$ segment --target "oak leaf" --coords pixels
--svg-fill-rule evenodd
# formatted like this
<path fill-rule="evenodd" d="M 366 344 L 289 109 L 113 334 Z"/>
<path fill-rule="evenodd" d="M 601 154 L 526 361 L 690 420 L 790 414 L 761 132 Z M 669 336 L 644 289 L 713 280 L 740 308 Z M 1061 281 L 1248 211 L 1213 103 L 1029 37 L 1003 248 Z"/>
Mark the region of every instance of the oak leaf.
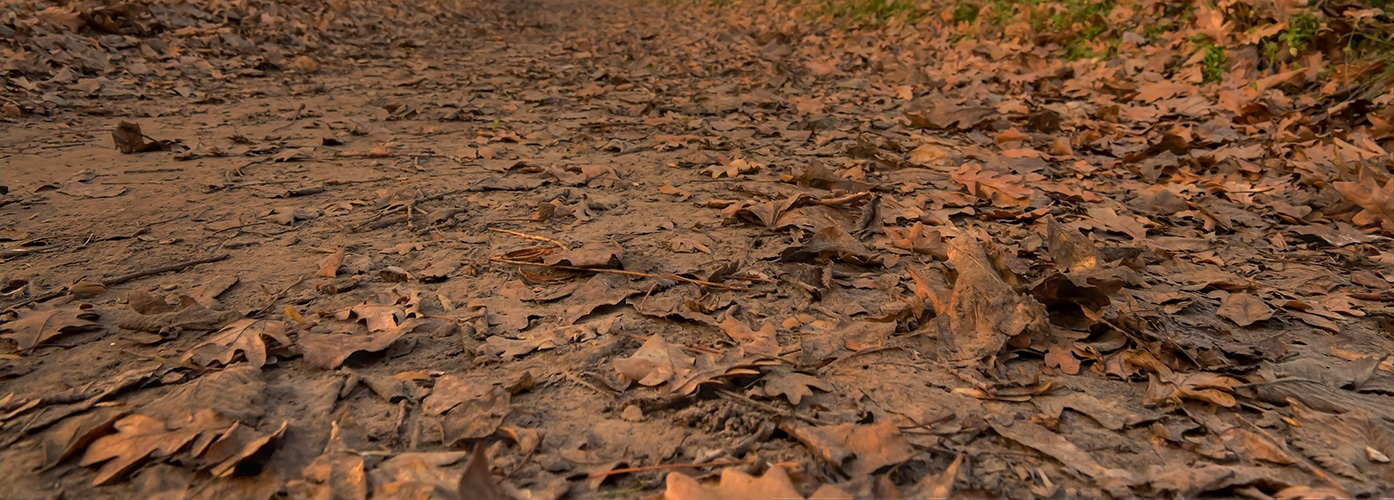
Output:
<path fill-rule="evenodd" d="M 17 319 L 0 326 L 0 338 L 13 339 L 21 350 L 29 350 L 61 334 L 101 329 L 100 325 L 94 322 L 99 315 L 91 310 L 88 304 L 55 306 L 47 304 L 39 304 L 30 310 L 21 310 Z"/>
<path fill-rule="evenodd" d="M 818 389 L 825 392 L 834 389 L 831 385 L 811 375 L 794 371 L 786 366 L 777 366 L 763 377 L 764 386 L 756 391 L 762 393 L 765 397 L 772 398 L 783 396 L 793 405 L 798 405 L 804 397 L 813 395 L 812 389 Z"/>
<path fill-rule="evenodd" d="M 184 357 L 185 361 L 190 361 L 201 366 L 208 366 L 215 362 L 225 366 L 229 365 L 240 351 L 250 365 L 260 368 L 265 364 L 267 357 L 267 347 L 262 337 L 269 337 L 282 346 L 289 346 L 291 342 L 285 331 L 283 323 L 274 321 L 245 318 L 228 325 L 212 335 L 209 339 L 193 347 Z"/>
<path fill-rule="evenodd" d="M 116 433 L 99 438 L 88 447 L 80 463 L 85 466 L 103 463 L 92 482 L 94 486 L 102 485 L 135 469 L 148 458 L 163 458 L 178 452 L 200 435 L 216 428 L 218 417 L 210 411 L 203 411 L 188 424 L 178 428 L 171 429 L 162 421 L 145 415 L 135 414 L 123 418 L 114 424 Z"/>

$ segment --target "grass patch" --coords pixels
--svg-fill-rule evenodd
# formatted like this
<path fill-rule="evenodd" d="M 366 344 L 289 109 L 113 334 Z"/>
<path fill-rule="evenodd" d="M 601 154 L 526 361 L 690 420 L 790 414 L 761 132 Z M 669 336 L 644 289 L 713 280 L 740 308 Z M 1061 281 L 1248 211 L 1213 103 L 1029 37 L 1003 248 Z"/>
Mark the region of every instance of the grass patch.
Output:
<path fill-rule="evenodd" d="M 916 8 L 914 0 L 813 0 L 814 13 L 818 15 L 825 15 L 844 20 L 860 25 L 880 25 L 893 18 L 903 16 L 913 21 L 923 16 L 924 12 Z"/>
<path fill-rule="evenodd" d="M 1202 63 L 1202 69 L 1203 83 L 1218 83 L 1223 80 L 1224 75 L 1226 71 L 1226 59 L 1223 47 L 1210 43 L 1202 44 L 1202 49 L 1204 52 Z"/>
<path fill-rule="evenodd" d="M 1288 26 L 1280 37 L 1288 46 L 1291 55 L 1296 56 L 1304 52 L 1311 40 L 1321 28 L 1320 20 L 1314 15 L 1308 12 L 1301 12 L 1291 17 L 1288 22 Z"/>

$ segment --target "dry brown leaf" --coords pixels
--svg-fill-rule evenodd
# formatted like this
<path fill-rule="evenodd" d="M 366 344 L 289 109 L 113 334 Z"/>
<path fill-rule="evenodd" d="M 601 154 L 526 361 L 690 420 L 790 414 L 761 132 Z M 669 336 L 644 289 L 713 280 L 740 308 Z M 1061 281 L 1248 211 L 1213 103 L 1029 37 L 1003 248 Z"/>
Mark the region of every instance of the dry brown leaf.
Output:
<path fill-rule="evenodd" d="M 441 423 L 442 441 L 448 445 L 453 445 L 462 441 L 484 438 L 494 433 L 512 411 L 511 398 L 509 393 L 501 387 L 494 387 L 482 397 L 468 401 L 448 411 Z"/>
<path fill-rule="evenodd" d="M 886 419 L 874 424 L 844 424 L 832 426 L 810 426 L 799 424 L 787 419 L 780 427 L 814 451 L 827 462 L 839 468 L 852 477 L 863 477 L 885 466 L 901 463 L 911 458 L 914 452 L 895 424 Z"/>
<path fill-rule="evenodd" d="M 1251 293 L 1233 293 L 1224 297 L 1216 313 L 1240 326 L 1248 326 L 1271 318 L 1275 311 L 1261 299 Z"/>
<path fill-rule="evenodd" d="M 1019 176 L 1003 174 L 983 169 L 982 165 L 974 164 L 967 164 L 954 171 L 952 175 L 953 180 L 963 185 L 973 195 L 990 202 L 995 206 L 1005 208 L 1016 208 L 1028 206 L 1034 191 L 1022 185 L 1023 181 Z"/>
<path fill-rule="evenodd" d="M 776 329 L 774 325 L 770 324 L 763 325 L 758 331 L 751 328 L 746 322 L 739 320 L 728 314 L 719 326 L 729 337 L 744 347 L 747 352 L 769 356 L 778 356 L 779 346 L 775 337 Z"/>
<path fill-rule="evenodd" d="M 209 472 L 215 477 L 225 478 L 231 476 L 238 466 L 255 456 L 259 455 L 272 441 L 280 438 L 285 432 L 289 421 L 283 421 L 278 428 L 268 434 L 258 435 L 254 430 L 242 425 L 236 424 L 208 446 L 202 457 L 209 465 Z"/>
<path fill-rule="evenodd" d="M 262 337 L 269 337 L 281 346 L 289 346 L 291 342 L 285 331 L 284 324 L 278 321 L 247 319 L 236 321 L 226 326 L 201 343 L 190 349 L 183 359 L 201 366 L 208 366 L 215 362 L 225 366 L 231 364 L 236 354 L 240 351 L 250 365 L 260 368 L 265 364 L 267 357 L 267 347 Z"/>
<path fill-rule="evenodd" d="M 1371 168 L 1362 167 L 1360 171 L 1359 180 L 1354 182 L 1333 182 L 1332 186 L 1346 199 L 1363 209 L 1355 215 L 1353 221 L 1357 225 L 1363 226 L 1380 224 L 1386 231 L 1394 231 L 1394 178 L 1389 179 L 1381 189 L 1373 176 Z"/>
<path fill-rule="evenodd" d="M 458 483 L 457 490 L 460 499 L 495 500 L 511 500 L 491 473 L 487 457 L 485 453 L 485 446 L 477 444 L 472 452 Z"/>
<path fill-rule="evenodd" d="M 384 330 L 376 330 L 366 334 L 335 333 L 331 334 L 303 333 L 299 335 L 297 344 L 306 361 L 312 365 L 329 370 L 335 369 L 352 355 L 359 352 L 379 352 L 388 348 L 398 339 L 419 324 L 414 320 L 409 320 L 404 324 Z"/>
<path fill-rule="evenodd" d="M 723 469 L 718 483 L 714 485 L 703 485 L 695 479 L 678 472 L 670 472 L 666 479 L 666 487 L 663 500 L 755 500 L 800 499 L 804 498 L 793 485 L 786 471 L 782 467 L 776 466 L 767 470 L 765 474 L 758 478 L 750 476 L 734 468 Z"/>
<path fill-rule="evenodd" d="M 628 358 L 614 359 L 613 364 L 620 374 L 645 386 L 655 386 L 666 382 L 672 378 L 675 373 L 674 362 L 670 354 L 670 349 L 666 341 L 659 335 L 655 334 L 650 337 L 645 342 L 633 355 Z"/>
<path fill-rule="evenodd" d="M 811 375 L 794 371 L 786 366 L 781 365 L 773 368 L 762 377 L 763 386 L 755 391 L 768 398 L 776 398 L 783 396 L 793 405 L 799 405 L 804 397 L 812 395 L 815 388 L 825 392 L 833 390 L 833 386 Z"/>
<path fill-rule="evenodd" d="M 93 486 L 105 484 L 132 471 L 148 458 L 163 458 L 178 452 L 201 434 L 210 430 L 207 418 L 198 425 L 191 425 L 181 428 L 171 429 L 162 421 L 144 415 L 136 414 L 122 418 L 114 424 L 116 433 L 99 438 L 88 447 L 80 463 L 85 467 L 103 462 L 92 482 Z"/>
<path fill-rule="evenodd" d="M 98 330 L 102 326 L 94 322 L 100 316 L 91 309 L 91 304 L 75 304 L 53 305 L 45 303 L 36 305 L 31 309 L 25 310 L 21 309 L 17 318 L 0 326 L 0 338 L 13 339 L 21 350 L 29 350 L 61 334 Z"/>
<path fill-rule="evenodd" d="M 43 434 L 41 440 L 44 453 L 43 470 L 49 469 L 74 456 L 99 438 L 115 431 L 114 424 L 128 414 L 128 410 L 114 407 L 100 407 L 83 414 L 65 419 L 48 431 Z"/>
<path fill-rule="evenodd" d="M 579 267 L 612 268 L 621 268 L 621 260 L 624 254 L 624 250 L 619 244 L 595 242 L 589 242 L 584 244 L 579 248 L 548 255 L 543 257 L 543 263 L 550 265 L 565 265 Z"/>
<path fill-rule="evenodd" d="M 291 498 L 299 500 L 366 500 L 368 491 L 365 470 L 365 463 L 363 457 L 349 449 L 342 440 L 340 428 L 338 421 L 332 421 L 330 437 L 321 455 L 301 470 L 302 478 L 290 481 L 286 486 Z"/>
<path fill-rule="evenodd" d="M 991 265 L 982 247 L 972 235 L 964 234 L 951 241 L 948 253 L 949 260 L 959 272 L 944 312 L 941 316 L 941 339 L 947 341 L 957 361 L 977 360 L 996 354 L 1005 344 L 1008 339 L 1024 333 L 1031 334 L 1044 332 L 1046 316 L 1044 307 L 1032 298 L 1018 294 Z"/>
<path fill-rule="evenodd" d="M 329 256 L 319 270 L 316 275 L 321 277 L 336 278 L 338 270 L 342 265 L 346 256 L 346 250 L 341 248 Z"/>

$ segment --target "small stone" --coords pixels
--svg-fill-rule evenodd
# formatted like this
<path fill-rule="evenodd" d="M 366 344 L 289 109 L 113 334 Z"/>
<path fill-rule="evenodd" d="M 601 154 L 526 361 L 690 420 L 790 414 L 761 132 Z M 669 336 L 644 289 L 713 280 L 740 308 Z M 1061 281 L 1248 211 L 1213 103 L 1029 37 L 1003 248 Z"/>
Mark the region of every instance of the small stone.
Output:
<path fill-rule="evenodd" d="M 161 286 L 160 284 L 160 289 L 164 291 L 172 291 L 178 288 L 177 285 L 173 284 L 162 284 Z"/>
<path fill-rule="evenodd" d="M 1366 449 L 1367 457 L 1371 462 L 1382 463 L 1390 463 L 1391 459 L 1385 454 L 1367 445 Z"/>
<path fill-rule="evenodd" d="M 644 417 L 641 409 L 635 405 L 629 405 L 621 413 L 621 418 L 627 421 L 634 422 L 642 421 Z"/>
<path fill-rule="evenodd" d="M 23 116 L 23 111 L 20 107 L 13 103 L 6 103 L 0 113 L 6 118 L 19 118 Z"/>
<path fill-rule="evenodd" d="M 560 473 L 569 471 L 572 469 L 572 465 L 567 461 L 557 456 L 548 454 L 549 455 L 543 455 L 538 458 L 538 462 L 546 471 L 554 473 Z"/>

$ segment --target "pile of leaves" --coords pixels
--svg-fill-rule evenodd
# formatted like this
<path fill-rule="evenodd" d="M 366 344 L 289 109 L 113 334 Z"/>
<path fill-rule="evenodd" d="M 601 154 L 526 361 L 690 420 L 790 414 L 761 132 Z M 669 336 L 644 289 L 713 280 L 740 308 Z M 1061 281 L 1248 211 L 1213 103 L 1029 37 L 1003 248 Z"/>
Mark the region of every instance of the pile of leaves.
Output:
<path fill-rule="evenodd" d="M 1316 123 L 1346 129 L 1363 122 L 1365 113 L 1376 115 L 1377 123 L 1389 123 L 1389 91 L 1394 80 L 1394 5 L 1386 1 L 1317 2 L 1312 5 L 1238 0 L 1211 4 L 1200 2 L 1142 2 L 1126 0 L 1070 0 L 919 2 L 904 0 L 809 0 L 786 2 L 794 15 L 817 16 L 821 22 L 847 21 L 858 26 L 927 31 L 972 45 L 996 43 L 1007 57 L 1017 49 L 1069 61 L 1088 60 L 1092 66 L 1125 70 L 1138 54 L 1147 56 L 1153 77 L 1201 87 L 1201 93 L 1213 97 L 1224 90 L 1279 85 L 1314 99 L 1302 105 L 1302 112 L 1335 108 L 1345 116 L 1336 123 Z"/>
<path fill-rule="evenodd" d="M 1107 57 L 1062 57 L 1066 44 L 1036 37 L 1033 11 L 1060 5 L 1021 3 L 1002 18 L 1000 35 L 976 36 L 999 3 L 911 22 L 912 4 L 879 1 L 889 22 L 850 29 L 770 4 L 658 6 L 612 0 L 489 9 L 494 35 L 466 45 L 437 30 L 403 59 L 371 60 L 322 81 L 344 85 L 319 110 L 290 105 L 319 88 L 259 86 L 292 113 L 266 119 L 288 137 L 236 138 L 240 147 L 297 145 L 245 170 L 226 157 L 206 159 L 239 172 L 212 190 L 178 199 L 173 211 L 225 202 L 215 218 L 190 213 L 191 230 L 152 229 L 231 252 L 210 271 L 81 288 L 79 271 L 26 255 L 37 269 L 72 279 L 62 298 L 24 301 L 30 282 L 6 284 L 1 375 L 17 389 L 0 397 L 0 459 L 24 465 L 0 470 L 0 483 L 141 497 L 336 498 L 640 498 L 1155 497 L 1211 495 L 1282 499 L 1394 494 L 1394 334 L 1394 148 L 1387 90 L 1312 94 L 1328 83 L 1310 57 L 1207 83 L 1205 56 L 1184 33 L 1200 29 L 1227 46 L 1240 35 L 1220 10 L 1195 4 L 1193 18 L 1153 39 L 1124 33 Z M 70 194 L 98 187 L 76 179 L 30 190 L 25 210 L 46 211 L 45 196 L 70 196 L 89 211 L 104 204 Z M 1131 6 L 1109 3 L 1057 31 L 1132 16 Z M 384 25 L 385 38 L 411 44 L 419 26 L 406 17 Z M 143 158 L 167 158 L 122 122 Z M 111 243 L 67 247 L 80 257 Z"/>
<path fill-rule="evenodd" d="M 351 58 L 384 57 L 393 45 L 416 44 L 430 32 L 449 32 L 460 37 L 468 36 L 459 27 L 466 16 L 461 3 L 425 1 L 386 4 L 381 2 L 350 0 L 317 0 L 305 2 L 198 0 L 139 0 L 130 2 L 17 0 L 0 3 L 0 72 L 5 78 L 4 116 L 14 118 L 30 113 L 48 114 L 60 107 L 77 107 L 101 114 L 112 98 L 165 98 L 172 95 L 206 97 L 210 89 L 225 87 L 235 79 L 287 72 L 312 74 Z"/>

